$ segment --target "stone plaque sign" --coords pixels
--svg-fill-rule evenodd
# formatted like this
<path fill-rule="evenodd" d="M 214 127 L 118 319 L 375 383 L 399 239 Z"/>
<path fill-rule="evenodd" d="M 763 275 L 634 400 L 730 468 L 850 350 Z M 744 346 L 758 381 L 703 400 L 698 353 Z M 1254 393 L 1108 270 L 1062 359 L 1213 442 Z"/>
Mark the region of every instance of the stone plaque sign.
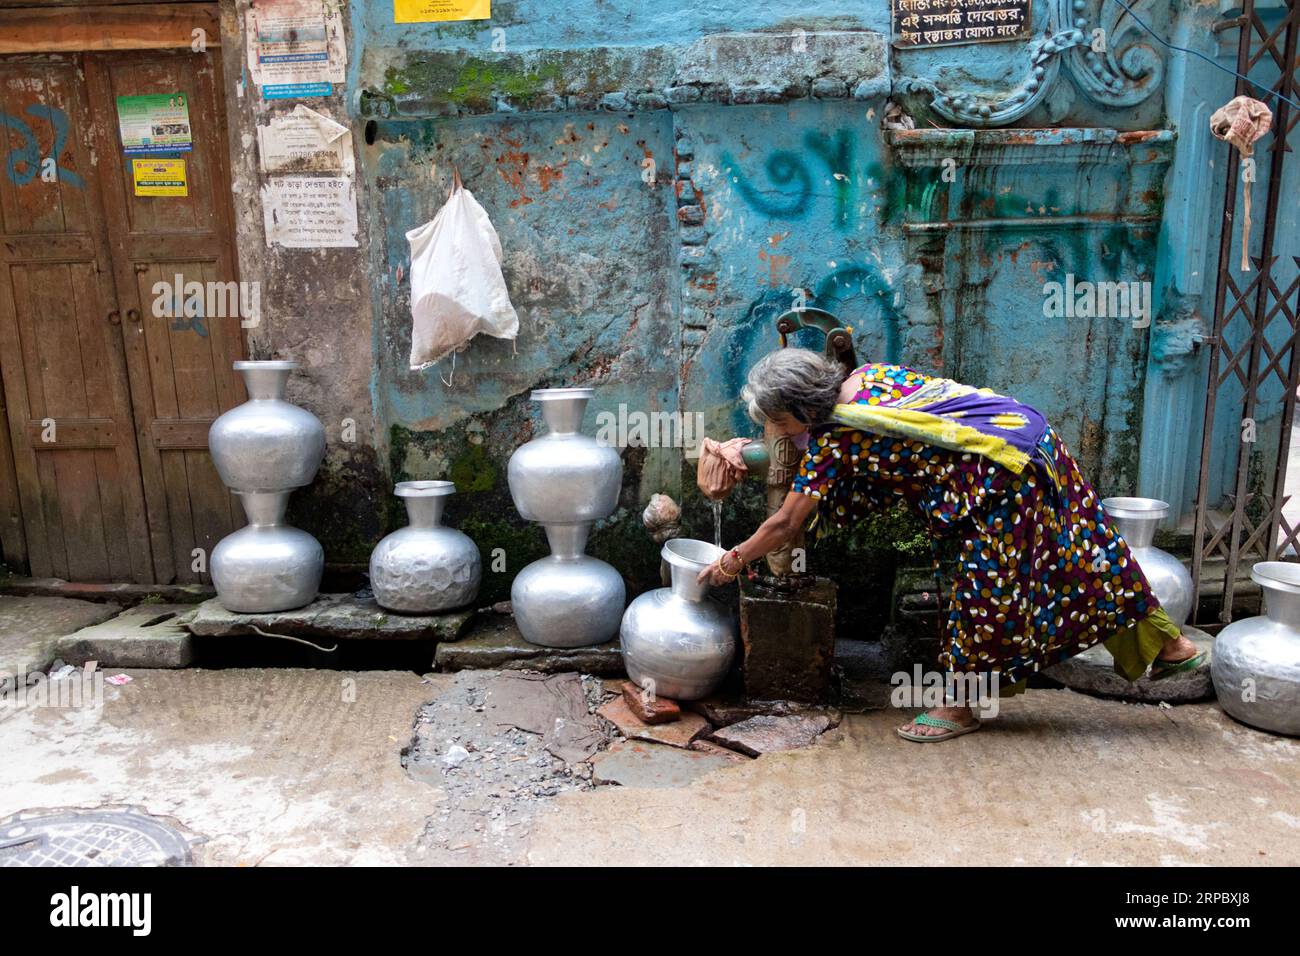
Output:
<path fill-rule="evenodd" d="M 892 0 L 894 46 L 900 48 L 942 46 L 973 43 L 1023 40 L 1030 36 L 1030 0 Z"/>

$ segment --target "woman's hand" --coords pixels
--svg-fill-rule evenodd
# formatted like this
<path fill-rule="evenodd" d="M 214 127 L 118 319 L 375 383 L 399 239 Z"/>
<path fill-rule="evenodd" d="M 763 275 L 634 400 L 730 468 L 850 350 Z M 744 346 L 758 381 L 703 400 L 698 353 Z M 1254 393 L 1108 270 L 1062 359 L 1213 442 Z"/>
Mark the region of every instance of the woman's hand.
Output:
<path fill-rule="evenodd" d="M 746 567 L 748 562 L 753 562 L 763 555 L 771 553 L 791 541 L 800 529 L 804 527 L 816 504 L 816 499 L 798 492 L 791 491 L 786 497 L 780 509 L 769 517 L 745 542 L 719 556 L 718 560 L 702 570 L 697 576 L 697 582 L 702 584 L 719 585 L 733 581 Z"/>
<path fill-rule="evenodd" d="M 701 446 L 701 452 L 697 469 L 697 485 L 707 498 L 717 500 L 726 497 L 738 482 L 743 479 L 748 470 L 740 450 L 752 440 L 745 438 L 734 438 L 721 443 L 705 436 Z"/>
<path fill-rule="evenodd" d="M 721 558 L 702 570 L 697 577 L 697 583 L 713 586 L 722 586 L 734 580 L 736 576 L 728 574 L 721 569 Z"/>

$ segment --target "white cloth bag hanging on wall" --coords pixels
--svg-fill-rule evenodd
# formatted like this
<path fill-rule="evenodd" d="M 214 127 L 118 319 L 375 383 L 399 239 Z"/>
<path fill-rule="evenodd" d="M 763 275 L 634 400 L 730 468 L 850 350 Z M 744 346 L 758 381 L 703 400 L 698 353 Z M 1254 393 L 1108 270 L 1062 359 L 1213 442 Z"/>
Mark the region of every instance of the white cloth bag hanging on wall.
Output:
<path fill-rule="evenodd" d="M 478 333 L 514 340 L 518 332 L 518 317 L 511 303 L 501 268 L 503 254 L 498 235 L 484 209 L 461 183 L 457 173 L 449 199 L 431 221 L 407 233 L 411 255 L 411 308 L 413 320 L 410 366 L 413 371 L 425 368 L 463 347 Z"/>

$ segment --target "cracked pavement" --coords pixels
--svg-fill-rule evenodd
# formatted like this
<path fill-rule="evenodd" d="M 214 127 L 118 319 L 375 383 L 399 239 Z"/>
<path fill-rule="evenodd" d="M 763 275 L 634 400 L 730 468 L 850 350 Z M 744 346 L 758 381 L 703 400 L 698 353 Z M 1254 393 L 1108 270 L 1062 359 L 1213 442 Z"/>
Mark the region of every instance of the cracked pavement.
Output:
<path fill-rule="evenodd" d="M 1165 708 L 1097 699 L 1065 691 L 1032 691 L 1008 702 L 980 733 L 934 747 L 910 744 L 892 735 L 901 715 L 889 709 L 846 717 L 835 740 L 801 750 L 736 761 L 675 787 L 593 786 L 581 762 L 567 764 L 548 751 L 546 736 L 491 724 L 488 690 L 494 671 L 435 674 L 309 670 L 141 670 L 123 687 L 106 687 L 102 710 L 31 708 L 0 718 L 0 816 L 35 808 L 131 805 L 174 819 L 206 839 L 197 849 L 202 864 L 592 865 L 603 860 L 673 865 L 854 864 L 1297 864 L 1300 856 L 1300 740 L 1270 736 L 1235 723 L 1211 703 Z M 600 684 L 587 680 L 581 688 L 588 705 L 596 702 Z M 445 764 L 453 745 L 466 753 Z"/>

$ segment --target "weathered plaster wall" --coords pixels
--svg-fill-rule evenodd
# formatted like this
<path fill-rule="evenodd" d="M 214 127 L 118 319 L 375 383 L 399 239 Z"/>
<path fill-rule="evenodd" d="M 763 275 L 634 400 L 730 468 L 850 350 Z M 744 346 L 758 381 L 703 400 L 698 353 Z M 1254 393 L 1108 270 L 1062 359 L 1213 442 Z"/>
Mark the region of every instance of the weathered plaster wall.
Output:
<path fill-rule="evenodd" d="M 379 458 L 370 384 L 373 378 L 372 327 L 372 264 L 365 226 L 373 215 L 369 201 L 359 194 L 360 246 L 354 249 L 289 249 L 266 246 L 260 189 L 263 182 L 257 152 L 257 127 L 295 108 L 296 100 L 264 100 L 248 82 L 242 27 L 249 0 L 221 0 L 223 61 L 232 183 L 241 280 L 260 283 L 261 321 L 246 334 L 251 358 L 293 358 L 300 366 L 289 382 L 288 399 L 312 410 L 325 424 L 328 442 L 325 461 L 313 485 L 294 494 L 289 519 L 311 530 L 322 540 L 329 560 L 342 563 L 364 562 L 381 529 L 376 504 L 387 492 L 386 466 Z M 310 107 L 341 123 L 349 124 L 346 90 L 338 90 L 333 97 L 309 100 Z"/>
<path fill-rule="evenodd" d="M 451 509 L 453 520 L 470 521 L 480 542 L 505 547 L 515 572 L 519 550 L 540 541 L 540 533 L 519 523 L 519 541 L 509 533 L 513 509 L 505 482 L 505 460 L 513 449 L 533 436 L 536 413 L 528 397 L 533 388 L 580 384 L 598 385 L 587 426 L 594 429 L 597 415 L 624 407 L 644 411 L 675 411 L 678 404 L 676 344 L 678 307 L 670 263 L 676 254 L 671 183 L 666 178 L 643 181 L 643 160 L 672 157 L 672 133 L 666 112 L 617 116 L 484 117 L 469 128 L 437 121 L 402 120 L 381 122 L 366 153 L 370 192 L 378 198 L 372 222 L 372 241 L 384 263 L 371 280 L 377 301 L 376 348 L 382 445 L 394 479 L 439 475 L 454 478 L 461 493 Z M 504 267 L 521 326 L 516 343 L 480 337 L 464 352 L 429 369 L 410 372 L 409 247 L 404 233 L 430 218 L 446 198 L 445 186 L 454 167 L 491 214 L 505 251 Z M 676 479 L 680 452 L 672 449 L 625 450 L 625 519 L 635 522 L 638 504 Z"/>
<path fill-rule="evenodd" d="M 1143 397 L 1150 367 L 1165 390 L 1190 394 L 1197 364 L 1174 356 L 1191 338 L 1187 321 L 1214 286 L 1169 294 L 1168 251 L 1187 248 L 1163 221 L 1173 206 L 1189 221 L 1213 211 L 1212 174 L 1194 194 L 1166 173 L 1208 135 L 1180 98 L 1204 76 L 1150 43 L 1113 2 L 1038 0 L 1034 41 L 891 52 L 887 4 L 721 0 L 708 4 L 607 0 L 582 10 L 542 0 L 498 1 L 491 22 L 396 26 L 387 3 L 351 3 L 349 84 L 322 106 L 355 130 L 362 248 L 337 252 L 267 251 L 262 239 L 255 156 L 245 137 L 274 110 L 252 93 L 230 96 L 243 265 L 266 282 L 267 325 L 253 336 L 254 348 L 307 360 L 294 394 L 332 427 L 345 416 L 359 422 L 356 447 L 331 446 L 327 479 L 302 522 L 310 528 L 337 502 L 348 518 L 330 559 L 361 561 L 382 520 L 396 519 L 387 483 L 405 477 L 454 477 L 462 491 L 449 513 L 485 547 L 506 546 L 511 573 L 543 547 L 540 534 L 516 521 L 504 484 L 504 460 L 538 425 L 526 396 L 533 387 L 579 383 L 599 386 L 588 424 L 601 412 L 678 410 L 703 416 L 709 434 L 752 430 L 733 400 L 749 364 L 777 343 L 773 320 L 803 291 L 851 324 L 860 358 L 897 360 L 1010 392 L 1038 405 L 1058 427 L 1106 493 L 1157 493 L 1182 481 L 1194 442 L 1158 443 L 1149 425 L 1169 410 Z M 452 364 L 409 372 L 409 231 L 438 209 L 455 167 L 501 233 L 507 281 L 522 324 L 516 345 L 480 337 Z M 680 448 L 628 448 L 623 508 L 592 542 L 633 576 L 654 573 L 637 523 L 639 507 L 654 490 L 693 497 Z M 1072 273 L 1079 281 L 1156 281 L 1155 327 L 1136 330 L 1128 318 L 1045 318 L 1042 285 Z M 1146 1 L 1137 8 L 1156 30 L 1208 47 L 1215 7 Z M 914 117 L 914 132 L 885 123 L 891 97 Z M 241 74 L 242 43 L 227 44 L 228 86 Z M 1105 28 L 1112 53 L 1098 58 L 1083 41 Z M 1208 255 L 1218 223 L 1204 220 L 1200 253 Z M 237 37 L 233 0 L 226 0 L 226 32 Z M 332 475 L 358 479 L 336 494 Z"/>

